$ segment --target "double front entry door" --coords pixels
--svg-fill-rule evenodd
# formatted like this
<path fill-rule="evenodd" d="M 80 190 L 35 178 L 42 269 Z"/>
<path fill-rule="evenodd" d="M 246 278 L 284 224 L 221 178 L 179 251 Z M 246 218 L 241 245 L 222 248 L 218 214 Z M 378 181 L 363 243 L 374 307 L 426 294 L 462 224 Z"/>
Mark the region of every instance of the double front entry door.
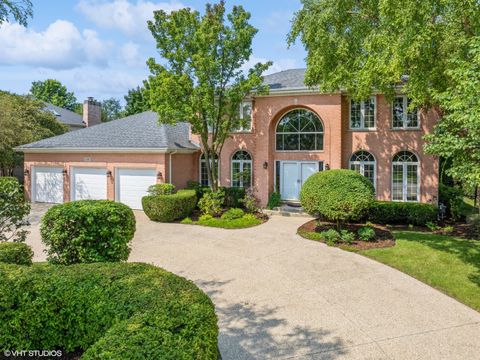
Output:
<path fill-rule="evenodd" d="M 323 162 L 297 161 L 280 161 L 280 186 L 279 186 L 282 200 L 299 201 L 301 187 L 310 176 L 319 171 L 323 170 Z"/>

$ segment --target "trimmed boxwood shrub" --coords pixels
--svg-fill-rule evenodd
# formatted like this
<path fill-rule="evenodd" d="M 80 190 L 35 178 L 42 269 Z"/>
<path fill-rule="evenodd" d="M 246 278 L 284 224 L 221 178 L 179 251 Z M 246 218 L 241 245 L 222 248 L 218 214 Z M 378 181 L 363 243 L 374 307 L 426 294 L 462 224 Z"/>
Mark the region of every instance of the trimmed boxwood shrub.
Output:
<path fill-rule="evenodd" d="M 24 243 L 12 242 L 0 242 L 0 262 L 13 264 L 24 265 L 32 265 L 33 252 L 30 246 Z"/>
<path fill-rule="evenodd" d="M 98 263 L 94 264 L 59 265 L 37 264 L 27 267 L 0 263 L 0 289 L 2 296 L 0 307 L 0 348 L 13 350 L 60 349 L 65 353 L 80 352 L 82 360 L 93 359 L 218 359 L 217 345 L 218 329 L 214 306 L 208 296 L 188 280 L 151 265 L 135 263 Z"/>
<path fill-rule="evenodd" d="M 107 200 L 83 200 L 57 205 L 49 209 L 42 219 L 40 231 L 43 243 L 47 246 L 48 261 L 61 264 L 86 263 L 107 261 L 107 262 L 127 260 L 130 252 L 129 243 L 135 234 L 136 223 L 133 211 L 127 205 Z"/>
<path fill-rule="evenodd" d="M 195 208 L 197 202 L 196 193 L 194 190 L 179 190 L 177 193 L 168 195 L 146 196 L 142 198 L 142 206 L 145 213 L 149 218 L 150 220 L 162 222 L 170 222 L 188 217 Z"/>
<path fill-rule="evenodd" d="M 148 193 L 153 196 L 160 195 L 167 195 L 175 193 L 175 187 L 173 184 L 167 183 L 160 183 L 162 184 L 157 184 L 151 185 L 148 189 Z"/>
<path fill-rule="evenodd" d="M 359 219 L 366 214 L 374 200 L 374 190 L 370 181 L 363 176 L 354 171 L 350 170 L 339 169 L 337 170 L 330 170 L 317 173 L 309 177 L 304 184 L 301 190 L 300 198 L 302 206 L 306 212 L 313 216 L 320 216 L 332 221 L 340 223 Z"/>
<path fill-rule="evenodd" d="M 389 224 L 391 225 L 396 224 L 425 226 L 426 222 L 433 222 L 437 220 L 438 211 L 436 206 L 430 204 L 411 202 L 374 201 L 369 211 L 368 220 L 374 223 L 383 224 Z"/>

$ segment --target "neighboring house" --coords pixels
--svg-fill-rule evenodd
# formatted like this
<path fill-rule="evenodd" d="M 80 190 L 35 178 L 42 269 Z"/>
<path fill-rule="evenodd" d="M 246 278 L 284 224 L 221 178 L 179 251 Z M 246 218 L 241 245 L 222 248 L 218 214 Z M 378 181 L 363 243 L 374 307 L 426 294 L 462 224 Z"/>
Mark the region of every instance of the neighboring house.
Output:
<path fill-rule="evenodd" d="M 82 115 L 76 113 L 72 111 L 49 103 L 45 103 L 45 110 L 50 111 L 54 115 L 55 115 L 58 121 L 68 126 L 70 131 L 82 129 L 86 126 L 84 125 Z"/>
<path fill-rule="evenodd" d="M 302 184 L 309 176 L 318 171 L 340 168 L 351 168 L 366 176 L 375 186 L 377 198 L 382 200 L 413 201 L 436 203 L 438 199 L 438 160 L 423 151 L 423 135 L 431 131 L 439 116 L 433 111 L 408 111 L 408 99 L 400 93 L 391 105 L 382 94 L 373 94 L 367 101 L 351 102 L 343 92 L 323 94 L 304 85 L 304 69 L 293 69 L 265 76 L 265 83 L 271 86 L 269 95 L 257 96 L 243 103 L 240 110 L 241 116 L 251 118 L 250 126 L 232 133 L 223 148 L 218 160 L 221 185 L 252 187 L 261 204 L 265 205 L 271 192 L 278 191 L 284 200 L 297 201 Z M 151 111 L 20 147 L 25 154 L 25 165 L 29 170 L 25 180 L 26 191 L 33 201 L 58 202 L 89 198 L 105 198 L 124 202 L 134 208 L 141 208 L 141 199 L 149 185 L 159 182 L 171 182 L 179 188 L 185 187 L 188 180 L 196 180 L 208 186 L 205 163 L 195 137 L 189 134 L 189 125 L 182 123 L 172 126 L 157 124 L 157 115 Z"/>

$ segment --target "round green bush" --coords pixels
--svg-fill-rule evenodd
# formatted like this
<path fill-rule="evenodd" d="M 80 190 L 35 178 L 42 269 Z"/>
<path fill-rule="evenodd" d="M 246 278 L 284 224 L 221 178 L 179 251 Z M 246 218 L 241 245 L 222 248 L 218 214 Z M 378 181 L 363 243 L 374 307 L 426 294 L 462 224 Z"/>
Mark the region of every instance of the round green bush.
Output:
<path fill-rule="evenodd" d="M 82 360 L 97 359 L 218 359 L 217 345 L 218 329 L 214 306 L 208 296 L 188 280 L 151 265 L 135 263 L 98 263 L 94 264 L 57 265 L 37 264 L 27 267 L 0 263 L 0 289 L 2 296 L 0 307 L 0 348 L 13 350 L 60 349 L 65 353 L 80 352 Z"/>
<path fill-rule="evenodd" d="M 196 206 L 197 200 L 195 190 L 179 190 L 177 193 L 168 195 L 158 195 L 154 196 L 150 195 L 142 198 L 142 206 L 145 213 L 149 218 L 150 220 L 162 222 L 170 222 L 188 217 L 192 213 Z"/>
<path fill-rule="evenodd" d="M 314 216 L 321 216 L 331 221 L 341 222 L 357 220 L 366 214 L 374 200 L 374 189 L 370 181 L 363 176 L 353 171 L 340 169 L 338 170 L 330 170 L 317 173 L 309 177 L 302 187 L 300 196 L 301 204 L 305 211 Z"/>
<path fill-rule="evenodd" d="M 48 261 L 61 264 L 126 261 L 130 252 L 129 243 L 133 238 L 136 227 L 136 223 L 133 211 L 127 205 L 107 200 L 83 200 L 57 205 L 49 209 L 42 219 L 40 231 L 43 243 L 47 246 Z"/>
<path fill-rule="evenodd" d="M 32 265 L 33 251 L 30 246 L 24 243 L 12 242 L 0 242 L 0 262 L 13 264 L 24 265 Z"/>

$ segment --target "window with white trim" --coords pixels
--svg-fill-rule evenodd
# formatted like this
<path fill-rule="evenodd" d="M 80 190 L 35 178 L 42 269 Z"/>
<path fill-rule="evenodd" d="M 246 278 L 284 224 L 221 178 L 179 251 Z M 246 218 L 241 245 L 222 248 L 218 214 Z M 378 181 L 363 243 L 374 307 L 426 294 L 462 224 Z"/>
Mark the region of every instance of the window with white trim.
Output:
<path fill-rule="evenodd" d="M 322 123 L 317 115 L 311 111 L 306 109 L 294 109 L 285 114 L 280 120 L 277 125 L 276 132 L 276 151 L 314 151 L 323 150 L 323 138 L 324 132 Z"/>
<path fill-rule="evenodd" d="M 414 202 L 419 201 L 419 189 L 420 185 L 419 178 L 419 162 L 416 155 L 408 151 L 401 151 L 394 156 L 392 162 L 392 200 L 395 201 Z"/>
<path fill-rule="evenodd" d="M 411 102 L 405 94 L 400 96 L 396 96 L 393 102 L 392 107 L 392 128 L 397 129 L 419 128 L 419 113 L 417 108 L 409 109 Z"/>
<path fill-rule="evenodd" d="M 350 169 L 355 171 L 359 173 L 364 176 L 371 181 L 374 187 L 376 187 L 376 162 L 374 156 L 370 153 L 366 151 L 361 150 L 356 152 L 351 156 L 350 161 Z"/>
<path fill-rule="evenodd" d="M 251 187 L 252 183 L 252 159 L 250 154 L 246 151 L 240 150 L 235 153 L 232 157 L 231 164 L 231 175 L 232 187 L 245 188 Z"/>
<path fill-rule="evenodd" d="M 251 131 L 252 127 L 253 104 L 252 101 L 244 101 L 240 103 L 239 108 L 239 112 L 240 126 L 234 129 L 233 128 L 233 132 L 247 132 Z"/>
<path fill-rule="evenodd" d="M 358 130 L 369 129 L 374 129 L 376 126 L 376 98 L 377 97 L 373 96 L 368 99 L 363 101 L 358 101 L 350 100 L 350 129 Z"/>
<path fill-rule="evenodd" d="M 205 156 L 203 153 L 200 157 L 200 184 L 203 186 L 210 186 L 210 181 L 209 183 L 207 168 Z M 217 175 L 219 175 L 219 168 L 218 157 L 216 154 L 214 162 L 217 168 Z"/>

